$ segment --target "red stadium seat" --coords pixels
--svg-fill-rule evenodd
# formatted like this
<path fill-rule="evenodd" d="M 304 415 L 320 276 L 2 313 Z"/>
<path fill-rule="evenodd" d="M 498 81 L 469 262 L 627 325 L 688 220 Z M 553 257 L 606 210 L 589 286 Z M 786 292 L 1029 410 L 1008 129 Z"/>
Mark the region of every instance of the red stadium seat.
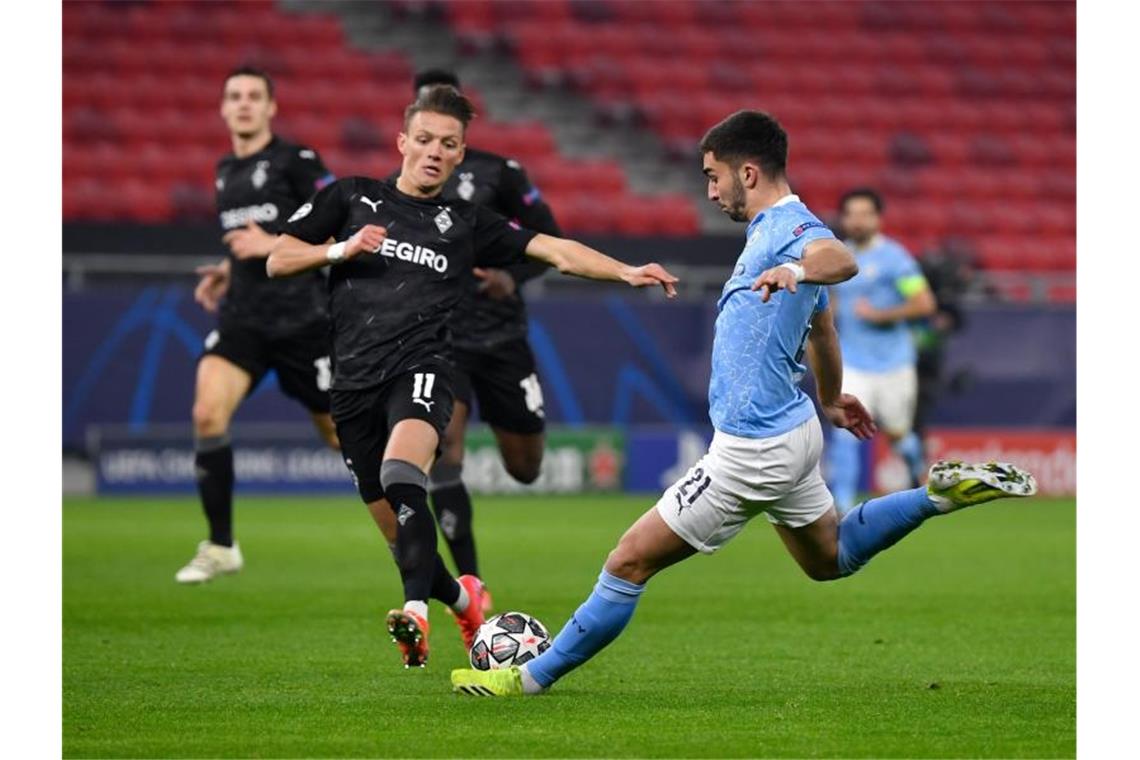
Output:
<path fill-rule="evenodd" d="M 480 50 L 507 44 L 530 87 L 565 86 L 591 101 L 597 110 L 581 116 L 603 126 L 638 123 L 658 138 L 671 156 L 690 161 L 700 135 L 735 109 L 756 107 L 773 113 L 789 132 L 792 181 L 808 202 L 829 211 L 841 192 L 856 184 L 878 184 L 888 196 L 890 224 L 913 241 L 937 240 L 942 235 L 972 236 L 984 242 L 983 261 L 990 266 L 1051 271 L 1072 267 L 1075 184 L 1075 14 L 1071 4 L 1023 3 L 764 2 L 718 3 L 678 0 L 653 3 L 497 0 L 406 0 L 389 5 L 392 18 L 434 18 L 440 10 L 458 38 L 474 40 Z M 228 143 L 216 111 L 223 75 L 238 63 L 254 61 L 274 73 L 283 107 L 276 129 L 287 136 L 314 144 L 337 173 L 387 173 L 398 163 L 391 146 L 407 98 L 391 98 L 394 85 L 405 89 L 414 67 L 406 55 L 349 48 L 337 13 L 292 13 L 271 2 L 212 3 L 166 0 L 161 3 L 64 3 L 65 218 L 206 218 L 212 214 L 210 172 Z M 485 114 L 472 125 L 471 144 L 521 159 L 571 231 L 690 234 L 700 228 L 700 216 L 692 198 L 631 197 L 620 163 L 565 160 L 547 125 L 535 122 L 494 122 Z"/>

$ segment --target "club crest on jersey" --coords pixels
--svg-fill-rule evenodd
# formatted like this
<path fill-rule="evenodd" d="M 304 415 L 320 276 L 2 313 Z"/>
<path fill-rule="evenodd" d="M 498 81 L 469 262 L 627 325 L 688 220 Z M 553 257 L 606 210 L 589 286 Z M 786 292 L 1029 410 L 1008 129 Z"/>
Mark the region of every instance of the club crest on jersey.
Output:
<path fill-rule="evenodd" d="M 464 200 L 470 201 L 474 195 L 475 191 L 475 186 L 473 182 L 474 176 L 474 172 L 464 172 L 459 174 L 459 184 L 457 188 L 457 194 Z"/>
<path fill-rule="evenodd" d="M 257 164 L 255 169 L 251 175 L 251 182 L 255 189 L 261 189 L 267 181 L 268 177 L 268 168 L 270 164 L 270 160 L 260 160 Z"/>
<path fill-rule="evenodd" d="M 453 225 L 453 223 L 446 208 L 436 215 L 433 220 L 441 234 L 446 233 Z"/>

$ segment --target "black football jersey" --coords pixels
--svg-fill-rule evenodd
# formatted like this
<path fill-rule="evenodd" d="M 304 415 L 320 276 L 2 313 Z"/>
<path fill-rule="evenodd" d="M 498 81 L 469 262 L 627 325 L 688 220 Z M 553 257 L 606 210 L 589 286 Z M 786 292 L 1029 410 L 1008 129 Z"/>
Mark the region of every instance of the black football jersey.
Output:
<path fill-rule="evenodd" d="M 253 155 L 240 159 L 229 153 L 218 162 L 216 173 L 216 204 L 223 233 L 244 227 L 252 220 L 271 234 L 277 234 L 286 220 L 317 190 L 335 180 L 313 149 L 275 137 L 264 149 Z M 293 332 L 327 320 L 325 284 L 320 271 L 295 278 L 270 280 L 266 273 L 266 259 L 262 257 L 239 260 L 230 253 L 231 283 L 220 310 L 222 322 L 240 325 L 273 335 Z"/>
<path fill-rule="evenodd" d="M 496 154 L 468 147 L 464 159 L 444 187 L 443 198 L 449 201 L 460 199 L 488 208 L 530 230 L 560 237 L 562 233 L 550 209 L 519 163 Z M 520 290 L 511 299 L 495 300 L 478 292 L 478 280 L 473 280 L 466 297 L 453 314 L 451 326 L 455 345 L 467 350 L 482 351 L 507 341 L 525 337 L 527 333 L 526 309 Z M 509 271 L 519 285 L 544 273 L 549 268 L 541 262 L 528 259 L 504 268 Z"/>
<path fill-rule="evenodd" d="M 506 267 L 519 263 L 534 232 L 520 228 L 495 212 L 462 200 L 419 199 L 400 192 L 393 181 L 356 177 L 339 180 L 321 190 L 289 219 L 281 231 L 312 244 L 321 244 L 331 237 L 343 242 L 368 223 L 386 227 L 387 237 L 380 249 L 332 266 L 329 271 L 329 304 L 334 336 L 333 390 L 358 390 L 373 386 L 408 370 L 428 366 L 446 371 L 449 361 L 449 320 L 454 309 L 474 284 L 473 267 Z"/>

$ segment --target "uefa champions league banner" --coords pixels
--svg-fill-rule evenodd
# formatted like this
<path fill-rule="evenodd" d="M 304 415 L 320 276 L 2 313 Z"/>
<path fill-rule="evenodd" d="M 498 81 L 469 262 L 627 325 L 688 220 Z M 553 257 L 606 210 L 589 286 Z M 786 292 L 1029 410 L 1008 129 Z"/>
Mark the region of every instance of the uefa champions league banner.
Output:
<path fill-rule="evenodd" d="M 548 431 L 546 451 L 540 476 L 534 484 L 523 486 L 512 479 L 505 470 L 493 434 L 486 428 L 473 427 L 468 436 L 463 478 L 474 493 L 572 493 L 618 491 L 622 488 L 626 453 L 625 434 L 620 429 L 606 427 L 558 428 Z M 352 496 L 356 493 L 341 455 L 321 445 L 308 425 L 255 425 L 235 426 L 233 437 L 236 489 L 248 493 L 331 493 Z M 88 450 L 96 468 L 98 493 L 107 494 L 193 493 L 195 489 L 193 442 L 184 425 L 135 431 L 107 426 L 93 431 Z"/>

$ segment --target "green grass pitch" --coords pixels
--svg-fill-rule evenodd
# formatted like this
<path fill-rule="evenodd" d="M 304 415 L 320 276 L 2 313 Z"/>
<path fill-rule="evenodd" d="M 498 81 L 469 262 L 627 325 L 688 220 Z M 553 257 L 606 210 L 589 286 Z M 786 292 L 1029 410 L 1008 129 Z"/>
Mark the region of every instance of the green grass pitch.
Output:
<path fill-rule="evenodd" d="M 178 587 L 173 572 L 190 557 L 204 525 L 192 499 L 68 499 L 64 501 L 63 736 L 65 757 L 395 757 L 744 757 L 1073 757 L 1075 753 L 1075 508 L 1073 500 L 1000 502 L 935 519 L 847 580 L 822 585 L 805 579 L 762 518 L 715 557 L 695 557 L 652 581 L 629 628 L 619 640 L 545 696 L 520 700 L 483 700 L 450 694 L 448 672 L 466 661 L 454 623 L 436 602 L 432 608 L 432 658 L 426 670 L 405 671 L 383 628 L 383 614 L 402 600 L 392 559 L 361 504 L 350 498 L 238 498 L 237 526 L 247 570 L 200 587 Z M 499 608 L 529 611 L 556 631 L 590 590 L 608 549 L 653 497 L 477 498 L 476 525 L 483 570 Z"/>

